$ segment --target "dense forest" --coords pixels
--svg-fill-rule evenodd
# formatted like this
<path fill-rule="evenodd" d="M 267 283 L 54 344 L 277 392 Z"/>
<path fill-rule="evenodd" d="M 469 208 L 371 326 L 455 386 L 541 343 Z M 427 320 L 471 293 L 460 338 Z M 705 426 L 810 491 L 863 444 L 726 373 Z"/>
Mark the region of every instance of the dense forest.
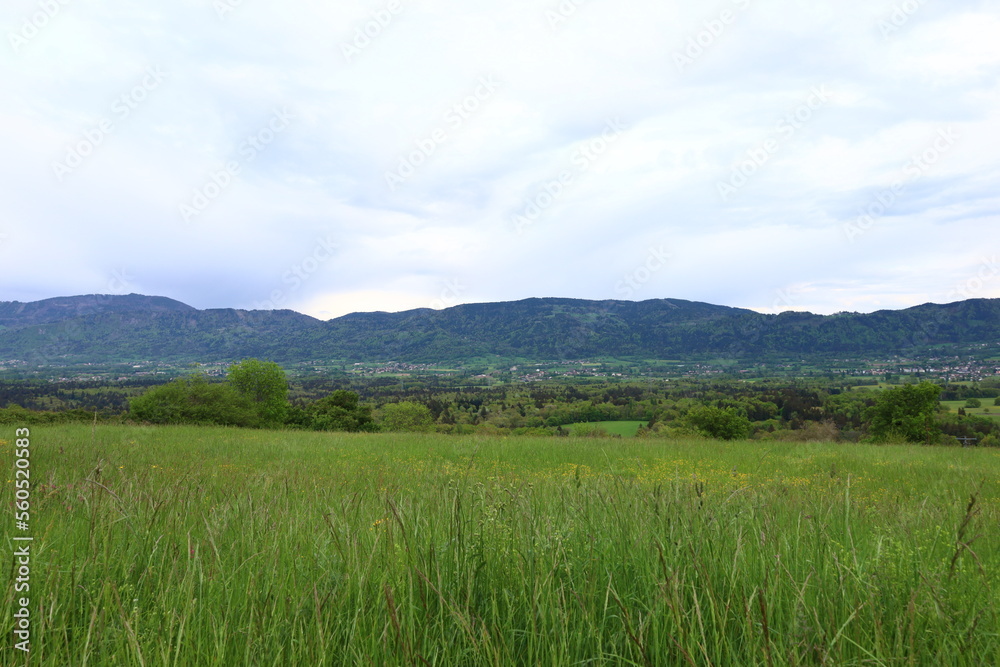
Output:
<path fill-rule="evenodd" d="M 529 299 L 517 302 L 461 305 L 441 310 L 422 309 L 398 313 L 356 313 L 325 322 L 291 311 L 198 310 L 170 299 L 133 295 L 74 297 L 29 303 L 0 302 L 0 359 L 35 367 L 68 362 L 237 360 L 254 356 L 284 363 L 314 360 L 385 361 L 444 363 L 491 357 L 549 360 L 612 358 L 670 359 L 680 357 L 759 358 L 764 355 L 836 355 L 871 356 L 915 351 L 954 350 L 955 346 L 995 346 L 1000 325 L 1000 299 L 977 299 L 942 305 L 928 304 L 904 310 L 822 315 L 795 312 L 767 315 L 748 310 L 673 299 L 659 299 L 640 302 L 563 299 Z"/>

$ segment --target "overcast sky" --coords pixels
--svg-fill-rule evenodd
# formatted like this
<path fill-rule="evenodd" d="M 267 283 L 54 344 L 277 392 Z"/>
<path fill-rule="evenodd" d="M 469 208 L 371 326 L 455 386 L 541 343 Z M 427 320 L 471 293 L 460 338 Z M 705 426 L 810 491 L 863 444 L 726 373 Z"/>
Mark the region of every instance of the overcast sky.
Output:
<path fill-rule="evenodd" d="M 356 311 L 395 310 L 550 296 L 604 299 L 679 298 L 761 310 L 862 311 L 1000 295 L 1000 46 L 1000 0 L 728 0 L 684 3 L 637 0 L 376 0 L 370 1 L 176 0 L 160 4 L 90 0 L 4 0 L 0 16 L 0 300 L 26 301 L 77 294 L 133 292 L 171 297 L 197 307 L 290 308 L 325 319 Z"/>

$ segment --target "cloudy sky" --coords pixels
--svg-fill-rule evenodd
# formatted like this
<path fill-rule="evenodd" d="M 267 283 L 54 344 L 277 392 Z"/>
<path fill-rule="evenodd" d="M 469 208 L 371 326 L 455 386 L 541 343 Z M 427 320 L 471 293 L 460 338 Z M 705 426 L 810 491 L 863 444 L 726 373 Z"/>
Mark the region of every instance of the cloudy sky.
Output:
<path fill-rule="evenodd" d="M 1000 0 L 726 0 L 699 3 L 643 0 L 343 0 L 181 0 L 154 4 L 104 0 L 4 0 L 0 19 L 0 299 L 25 301 L 76 294 L 132 292 L 168 296 L 198 307 L 290 308 L 325 319 L 356 311 L 395 310 L 549 296 L 608 299 L 680 298 L 763 310 L 865 311 L 1000 295 Z"/>

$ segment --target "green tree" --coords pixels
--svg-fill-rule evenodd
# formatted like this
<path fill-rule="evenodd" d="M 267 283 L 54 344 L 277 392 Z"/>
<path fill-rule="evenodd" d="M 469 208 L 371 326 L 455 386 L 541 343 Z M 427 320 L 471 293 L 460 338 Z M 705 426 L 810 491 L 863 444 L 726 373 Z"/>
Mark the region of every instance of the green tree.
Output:
<path fill-rule="evenodd" d="M 284 423 L 289 408 L 288 395 L 288 383 L 283 369 L 277 363 L 255 359 L 247 359 L 231 367 L 228 376 L 229 385 L 253 404 L 263 427 L 277 427 Z"/>
<path fill-rule="evenodd" d="M 359 405 L 359 395 L 354 392 L 343 390 L 336 390 L 327 396 L 309 405 L 307 411 L 311 419 L 310 424 L 313 429 L 320 430 L 362 432 L 371 432 L 379 429 L 372 416 L 371 407 Z"/>
<path fill-rule="evenodd" d="M 432 412 L 424 405 L 416 402 L 404 401 L 405 402 L 387 404 L 381 409 L 380 422 L 384 429 L 390 431 L 428 431 L 433 424 Z"/>
<path fill-rule="evenodd" d="M 682 421 L 707 437 L 726 440 L 744 439 L 749 437 L 752 429 L 752 425 L 749 419 L 735 408 L 720 408 L 712 406 L 696 406 L 689 411 Z"/>
<path fill-rule="evenodd" d="M 875 394 L 869 391 L 851 391 L 829 396 L 825 399 L 823 404 L 824 414 L 827 418 L 832 419 L 837 426 L 843 429 L 848 428 L 859 429 L 863 423 L 865 410 L 873 403 Z"/>
<path fill-rule="evenodd" d="M 979 408 L 983 405 L 980 400 L 976 398 L 967 398 L 964 408 Z"/>
<path fill-rule="evenodd" d="M 186 378 L 181 378 L 165 385 L 153 388 L 130 401 L 130 414 L 137 420 L 158 424 L 187 424 L 204 425 L 213 424 L 248 427 L 259 425 L 259 418 L 251 402 L 228 385 L 208 382 L 202 375 Z"/>
<path fill-rule="evenodd" d="M 881 391 L 876 398 L 873 406 L 867 409 L 865 414 L 871 436 L 877 443 L 893 440 L 904 440 L 909 442 L 932 441 L 941 432 L 935 423 L 935 414 L 942 388 L 935 384 L 924 381 L 917 385 L 906 385 Z"/>

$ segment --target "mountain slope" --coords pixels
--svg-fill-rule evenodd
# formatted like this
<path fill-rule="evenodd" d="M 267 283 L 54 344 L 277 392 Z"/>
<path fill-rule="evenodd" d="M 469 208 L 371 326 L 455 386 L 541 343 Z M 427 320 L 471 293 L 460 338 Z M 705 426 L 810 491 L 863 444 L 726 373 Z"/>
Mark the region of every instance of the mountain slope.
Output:
<path fill-rule="evenodd" d="M 198 310 L 179 302 L 159 297 L 90 295 L 27 303 L 0 303 L 0 360 L 23 360 L 34 366 L 53 363 L 155 360 L 176 362 L 237 359 L 253 356 L 287 362 L 315 360 L 440 362 L 492 355 L 538 359 L 574 359 L 597 357 L 675 358 L 701 354 L 743 359 L 764 354 L 791 355 L 839 354 L 860 356 L 908 353 L 930 345 L 996 344 L 1000 339 L 1000 299 L 978 299 L 943 305 L 927 304 L 900 311 L 881 311 L 869 314 L 845 313 L 828 316 L 794 312 L 766 316 L 749 310 L 674 299 L 633 302 L 549 298 L 500 303 L 462 305 L 439 311 L 424 309 L 395 313 L 356 313 L 325 322 L 291 311 Z"/>
<path fill-rule="evenodd" d="M 130 313 L 197 312 L 194 308 L 178 301 L 163 297 L 154 297 L 133 294 L 125 296 L 91 295 L 72 297 L 59 297 L 29 303 L 13 302 L 0 302 L 0 326 L 27 326 L 61 321 L 72 318 L 101 313 Z"/>

